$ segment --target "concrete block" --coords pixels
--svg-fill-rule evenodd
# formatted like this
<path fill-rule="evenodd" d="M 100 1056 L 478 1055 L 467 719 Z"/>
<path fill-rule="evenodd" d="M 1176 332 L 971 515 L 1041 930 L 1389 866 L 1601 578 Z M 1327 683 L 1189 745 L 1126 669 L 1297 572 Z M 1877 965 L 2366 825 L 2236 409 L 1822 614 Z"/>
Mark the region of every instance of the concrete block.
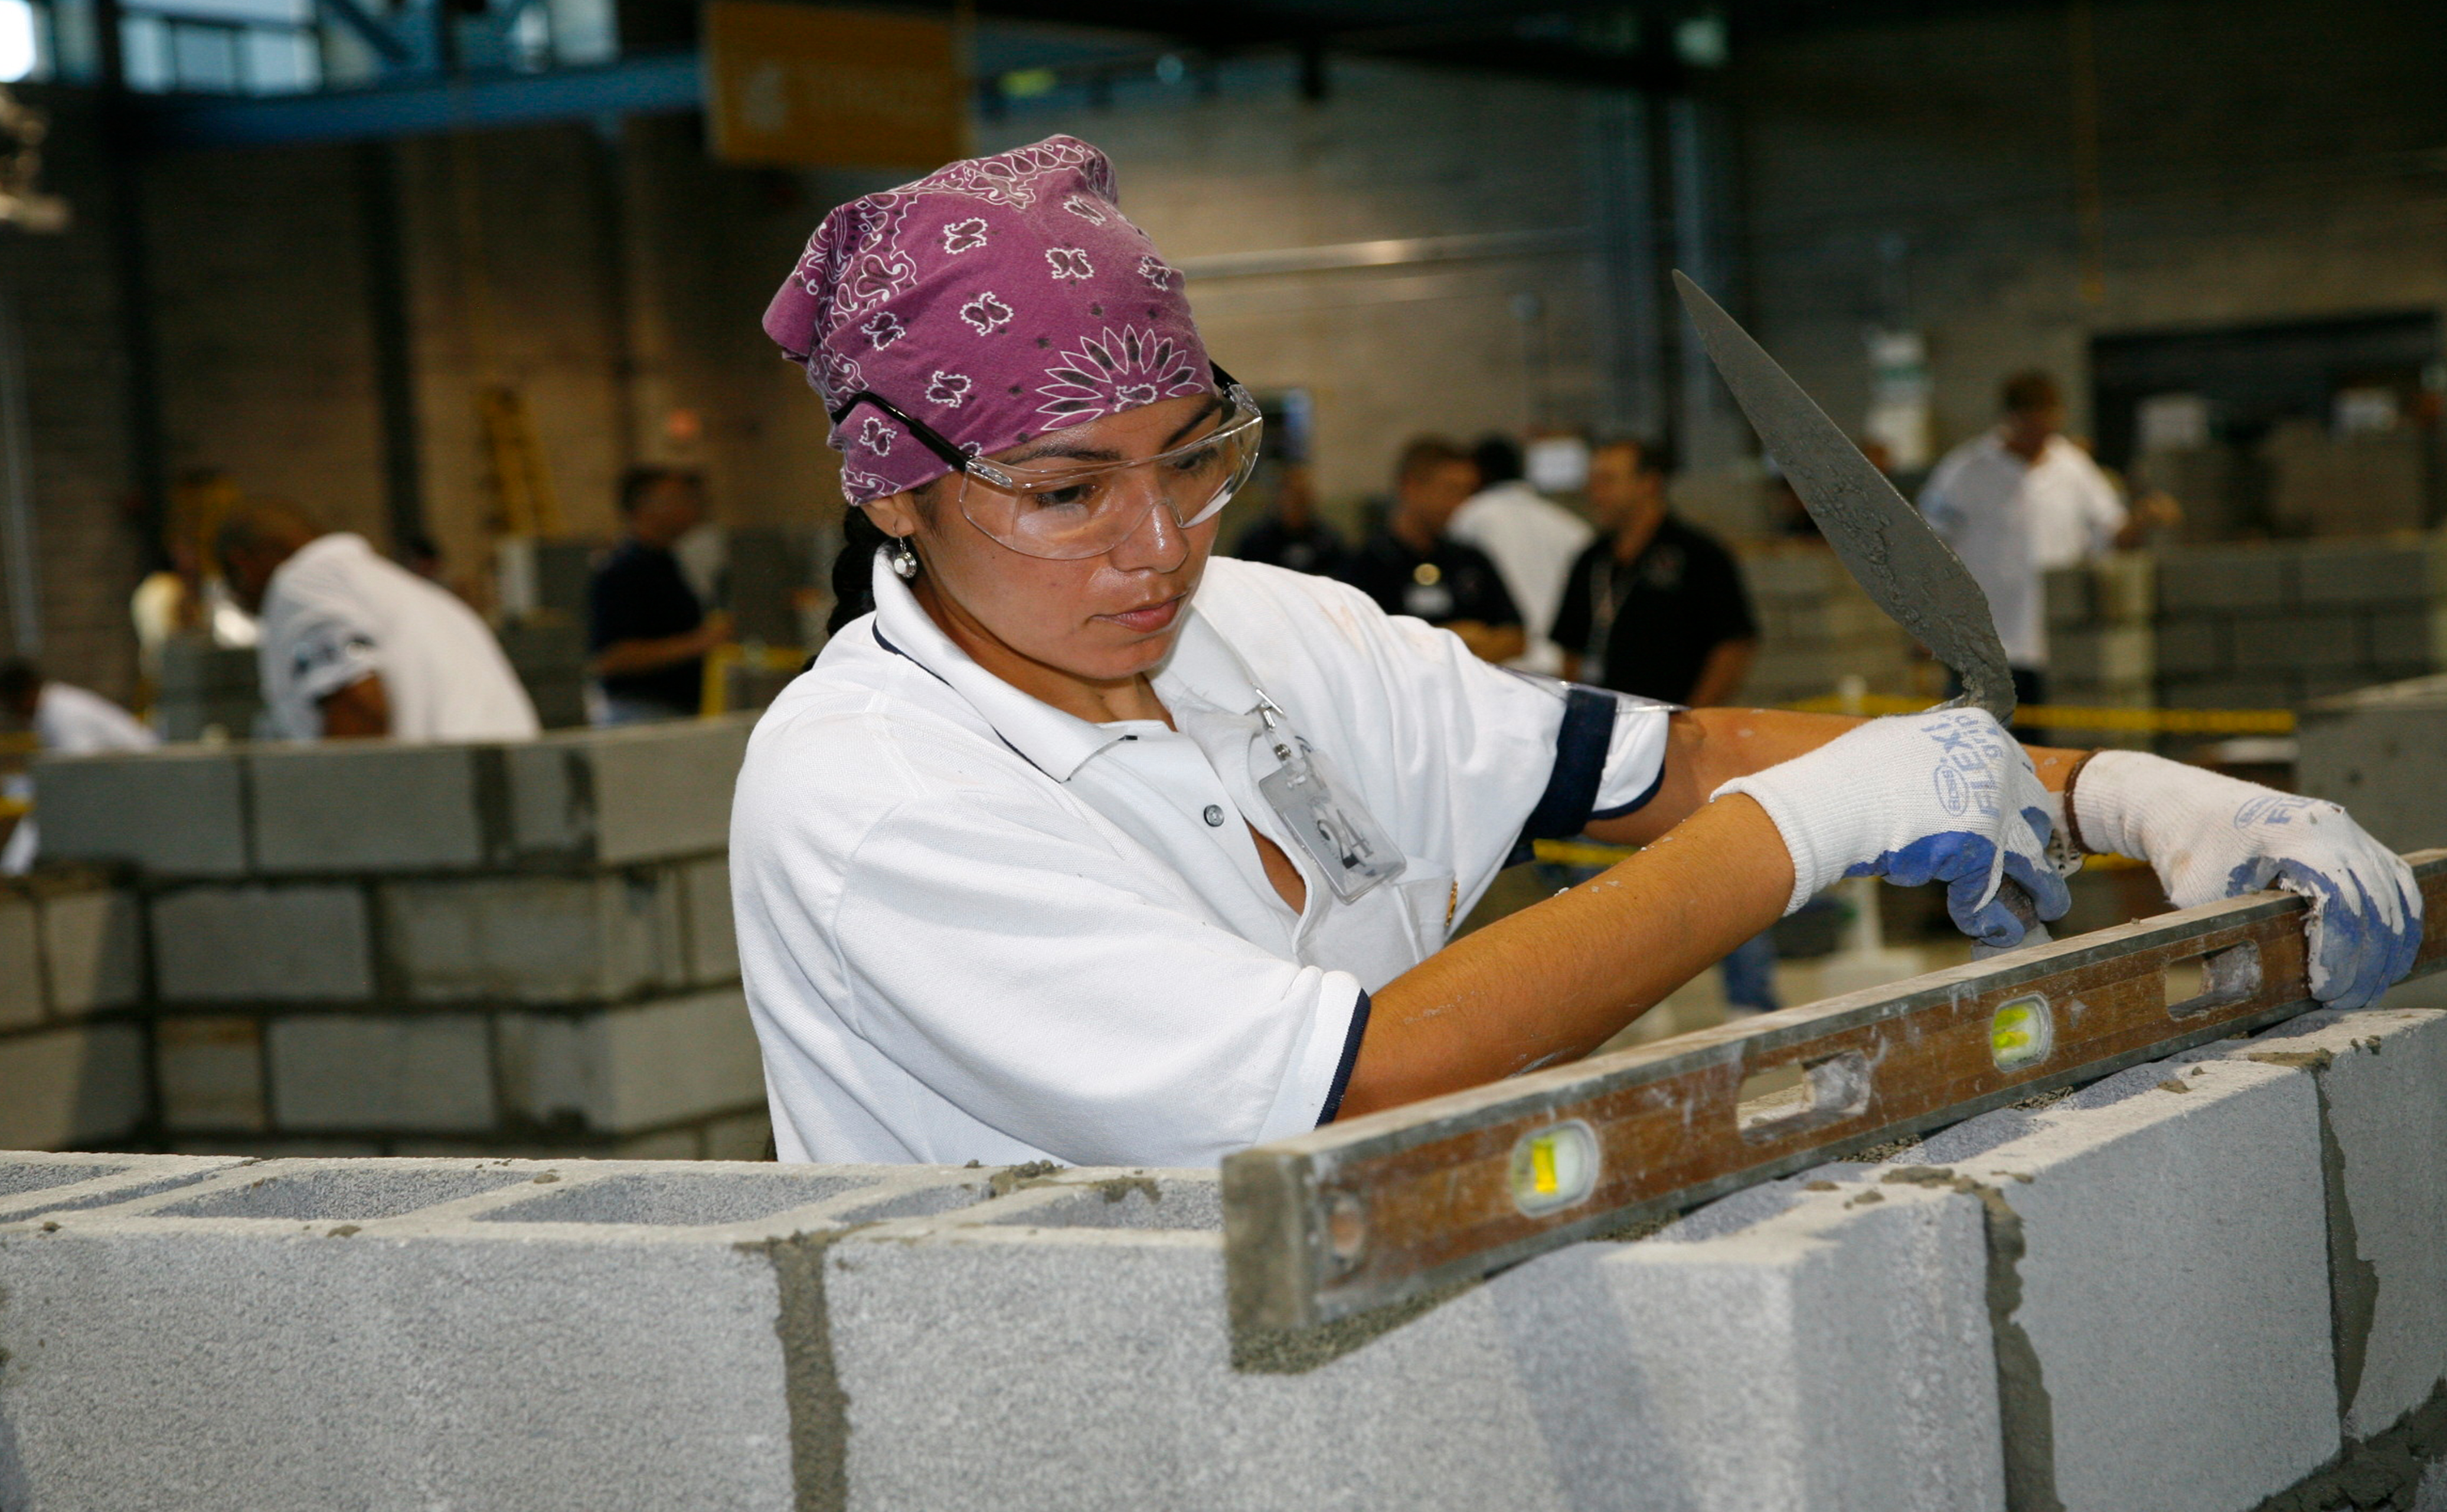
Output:
<path fill-rule="evenodd" d="M 226 694 L 256 694 L 258 690 L 258 657 L 254 648 L 220 648 L 197 635 L 179 635 L 163 644 L 161 659 L 160 692 L 162 697 L 199 699 Z"/>
<path fill-rule="evenodd" d="M 2307 1014 L 2223 1052 L 2225 1059 L 2290 1066 L 2314 1080 L 2319 1091 L 2336 1336 L 2337 1381 L 2345 1436 L 2364 1440 L 2385 1429 L 2426 1400 L 2447 1369 L 2447 1013 L 2383 1007 L 2360 1012 Z"/>
<path fill-rule="evenodd" d="M 163 1126 L 174 1132 L 207 1130 L 258 1131 L 267 1127 L 263 1038 L 259 1022 L 249 1016 L 166 1016 L 154 1023 L 155 1081 Z"/>
<path fill-rule="evenodd" d="M 476 866 L 487 859 L 478 772 L 489 750 L 463 746 L 397 745 L 385 742 L 338 742 L 258 749 L 248 759 L 253 796 L 252 829 L 256 868 L 266 874 L 405 870 Z"/>
<path fill-rule="evenodd" d="M 122 1024 L 96 1024 L 25 1033 L 0 1041 L 0 1148 L 35 1150 L 90 1146 L 122 1137 L 142 1124 L 145 1110 L 145 1082 L 142 1035 L 135 1027 Z"/>
<path fill-rule="evenodd" d="M 2051 675 L 2080 683 L 2145 683 L 2154 675 L 2153 636 L 2149 625 L 2095 627 L 2054 630 L 2049 634 L 2049 668 Z"/>
<path fill-rule="evenodd" d="M 378 884 L 390 968 L 411 997 L 425 1001 L 490 1000 L 529 1003 L 582 1003 L 620 997 L 667 981 L 676 986 L 684 979 L 676 938 L 677 883 L 667 877 L 613 874 L 584 877 L 512 876 Z"/>
<path fill-rule="evenodd" d="M 203 1158 L 154 1155 L 47 1154 L 10 1149 L 0 1153 L 0 1224 L 20 1221 L 56 1211 L 111 1205 L 198 1181 L 240 1162 L 236 1156 Z"/>
<path fill-rule="evenodd" d="M 139 904 L 134 895 L 120 889 L 95 888 L 47 893 L 41 897 L 39 912 L 50 1006 L 55 1015 L 73 1016 L 130 1006 L 141 997 L 143 978 L 142 929 Z"/>
<path fill-rule="evenodd" d="M 2285 608 L 2294 601 L 2295 554 L 2279 547 L 2212 547 L 2174 550 L 2161 554 L 2157 559 L 2156 596 L 2161 613 L 2172 615 L 2206 610 L 2248 609 L 2264 613 Z"/>
<path fill-rule="evenodd" d="M 765 1112 L 755 1112 L 710 1121 L 702 1131 L 705 1159 L 716 1161 L 760 1162 L 770 1159 L 773 1143 L 769 1115 Z"/>
<path fill-rule="evenodd" d="M 2042 587 L 2046 624 L 2053 631 L 2089 625 L 2095 618 L 2093 577 L 2086 566 L 2076 565 L 2049 570 L 2043 575 Z"/>
<path fill-rule="evenodd" d="M 2157 560 L 2151 553 L 2134 551 L 2115 553 L 2090 562 L 2094 616 L 2098 622 L 2113 624 L 2147 624 L 2153 619 L 2156 610 Z"/>
<path fill-rule="evenodd" d="M 2306 709 L 2300 728 L 2297 776 L 2301 792 L 2344 804 L 2374 836 L 2402 851 L 2447 844 L 2447 676 L 2435 676 L 2346 694 Z"/>
<path fill-rule="evenodd" d="M 2350 614 L 2325 613 L 2276 616 L 2238 615 L 2231 627 L 2234 664 L 2239 671 L 2293 669 L 2338 669 L 2355 666 L 2365 657 L 2360 618 Z"/>
<path fill-rule="evenodd" d="M 373 991 L 365 900 L 357 887 L 342 885 L 246 886 L 197 886 L 155 898 L 151 909 L 159 991 L 166 1002 L 359 1000 Z"/>
<path fill-rule="evenodd" d="M 714 1114 L 745 1112 L 762 1106 L 765 1097 L 761 1055 L 742 992 L 735 988 L 567 1016 L 504 1013 L 496 1021 L 503 1094 L 509 1112 L 541 1125 L 575 1122 L 595 1132 L 627 1133 Z"/>
<path fill-rule="evenodd" d="M 2157 621 L 2155 628 L 2154 661 L 2159 674 L 2174 676 L 2201 676 L 2220 673 L 2229 669 L 2229 622 L 2224 616 L 2199 616 Z"/>
<path fill-rule="evenodd" d="M 0 1346 L 10 1352 L 0 1401 L 9 1429 L 12 1505 L 135 1512 L 213 1507 L 285 1512 L 359 1505 L 524 1509 L 528 1512 L 730 1512 L 826 1504 L 815 1450 L 834 1408 L 812 1256 L 844 1225 L 896 1214 L 935 1212 L 983 1196 L 994 1171 L 394 1160 L 257 1164 L 161 1197 L 0 1230 Z"/>
<path fill-rule="evenodd" d="M 750 715 L 602 732 L 591 749 L 596 859 L 608 865 L 727 848 L 731 792 L 754 719 Z"/>
<path fill-rule="evenodd" d="M 411 1015 L 311 1015 L 275 1020 L 269 1028 L 268 1055 L 274 1122 L 284 1131 L 385 1131 L 454 1132 L 488 1129 L 496 1124 L 492 1058 L 486 1023 L 479 1014 L 435 1013 Z"/>
<path fill-rule="evenodd" d="M 233 749 L 188 747 L 145 752 L 39 759 L 32 767 L 46 860 L 132 863 L 159 876 L 235 877 L 248 870 L 241 759 Z"/>
<path fill-rule="evenodd" d="M 1244 1340 L 1238 1370 L 1225 1339 L 1214 1183 L 1208 1172 L 1081 1172 L 929 1223 L 892 1223 L 850 1237 L 826 1253 L 824 1283 L 845 1419 L 849 1506 L 965 1508 L 1383 1506 L 1548 1508 L 1598 1506 L 1983 1508 L 2001 1503 L 1978 1204 L 1950 1193 L 1906 1192 L 1872 1210 L 1821 1201 L 1760 1233 L 1713 1244 L 1576 1245 L 1464 1291 L 1390 1329 L 1363 1324 L 1338 1345 Z"/>
<path fill-rule="evenodd" d="M 2298 592 L 2304 605 L 2362 607 L 2397 604 L 2419 604 L 2428 597 L 2427 552 L 2423 546 L 2375 542 L 2314 543 L 2298 548 Z"/>
<path fill-rule="evenodd" d="M 2340 1447 L 2329 1317 L 2327 1239 L 2318 1100 L 2311 1079 L 2278 1066 L 2217 1060 L 2142 1067 L 2098 1084 L 2038 1114 L 2009 1109 L 1947 1130 L 1903 1158 L 1933 1161 L 1997 1189 L 2017 1219 L 2026 1251 L 2015 1268 L 2022 1296 L 2009 1322 L 2028 1343 L 2000 1342 L 2009 1378 L 2019 1370 L 2030 1395 L 2004 1405 L 2007 1442 L 2033 1445 L 2041 1429 L 2054 1449 L 2029 1472 L 2049 1485 L 2011 1487 L 2020 1505 L 2044 1488 L 2069 1512 L 2198 1512 L 2253 1506 L 2323 1465 Z"/>
<path fill-rule="evenodd" d="M 2433 664 L 2432 612 L 2422 606 L 2406 609 L 2385 609 L 2371 614 L 2367 626 L 2367 657 L 2374 666 L 2415 666 L 2426 670 Z"/>
<path fill-rule="evenodd" d="M 1842 570 L 1831 552 L 1814 549 L 1743 554 L 1738 560 L 1748 593 L 1759 599 L 1805 598 L 1828 593 L 1837 586 Z"/>
<path fill-rule="evenodd" d="M 513 841 L 522 855 L 562 857 L 614 865 L 718 851 L 727 845 L 730 794 L 754 716 L 743 715 L 616 729 L 574 731 L 505 750 Z"/>
<path fill-rule="evenodd" d="M 711 984 L 738 978 L 740 969 L 727 856 L 691 863 L 677 870 L 688 937 L 688 956 L 691 981 Z"/>
<path fill-rule="evenodd" d="M 0 1030 L 40 1023 L 46 1015 L 46 1007 L 37 907 L 29 893 L 0 890 Z"/>

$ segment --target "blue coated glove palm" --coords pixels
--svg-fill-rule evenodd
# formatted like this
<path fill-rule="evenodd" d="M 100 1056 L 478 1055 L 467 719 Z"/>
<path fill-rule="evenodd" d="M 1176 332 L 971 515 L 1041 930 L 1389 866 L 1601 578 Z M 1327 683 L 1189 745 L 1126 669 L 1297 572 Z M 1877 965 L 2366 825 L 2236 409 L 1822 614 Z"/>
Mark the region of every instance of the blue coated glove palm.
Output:
<path fill-rule="evenodd" d="M 1989 714 L 1976 709 L 1945 709 L 1870 721 L 1805 756 L 1725 784 L 1713 796 L 1744 792 L 1767 809 L 1794 862 L 1795 881 L 1787 913 L 1841 877 L 1878 876 L 1902 886 L 1944 883 L 1949 913 L 1958 928 L 1985 945 L 2007 949 L 2021 943 L 2024 926 L 1997 897 L 2009 878 L 2030 893 L 2039 919 L 2059 918 L 2071 904 L 2066 885 L 2045 857 L 2053 806 L 2026 753 Z"/>
<path fill-rule="evenodd" d="M 2363 1007 L 2409 972 L 2422 938 L 2422 898 L 2409 867 L 2332 803 L 2292 795 L 2145 754 L 2105 750 L 2088 761 L 2075 785 L 2075 830 L 2086 846 L 2148 860 L 2175 906 L 2191 907 L 2273 887 L 2296 893 L 2309 900 L 2308 985 L 2314 997 L 2341 1009 Z"/>

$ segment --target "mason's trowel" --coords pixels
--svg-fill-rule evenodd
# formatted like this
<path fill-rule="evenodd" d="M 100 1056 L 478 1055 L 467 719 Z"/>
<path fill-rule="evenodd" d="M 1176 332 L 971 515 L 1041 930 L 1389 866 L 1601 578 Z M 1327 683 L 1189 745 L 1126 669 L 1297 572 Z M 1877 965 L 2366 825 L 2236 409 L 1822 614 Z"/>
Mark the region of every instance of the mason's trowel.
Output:
<path fill-rule="evenodd" d="M 1683 305 L 1721 376 L 1833 551 L 1874 603 L 1958 675 L 1963 692 L 1944 707 L 1978 707 L 2009 725 L 2018 704 L 2011 671 L 1984 593 L 1961 561 L 1883 474 L 1769 354 L 1697 284 L 1677 270 L 1672 275 Z M 2006 879 L 1998 898 L 2025 926 L 2024 947 L 2051 939 L 2024 887 Z M 1975 945 L 1975 957 L 1999 952 Z"/>

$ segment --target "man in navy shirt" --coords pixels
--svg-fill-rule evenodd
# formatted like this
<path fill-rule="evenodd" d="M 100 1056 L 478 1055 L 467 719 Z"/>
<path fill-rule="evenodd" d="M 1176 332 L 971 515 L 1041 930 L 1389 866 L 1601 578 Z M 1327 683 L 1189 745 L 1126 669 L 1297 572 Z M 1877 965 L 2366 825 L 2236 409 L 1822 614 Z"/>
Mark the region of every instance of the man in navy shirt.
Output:
<path fill-rule="evenodd" d="M 1346 558 L 1337 576 L 1369 595 L 1389 614 L 1412 615 L 1454 633 L 1480 658 L 1498 663 L 1521 654 L 1527 644 L 1522 618 L 1491 558 L 1475 548 L 1446 537 L 1445 530 L 1454 512 L 1477 491 L 1479 474 L 1468 453 L 1444 438 L 1422 437 L 1406 445 L 1396 469 L 1394 505 L 1385 523 Z"/>
<path fill-rule="evenodd" d="M 696 473 L 670 468 L 633 467 L 624 477 L 619 501 L 628 534 L 598 569 L 590 584 L 590 668 L 600 681 L 606 701 L 606 724 L 621 725 L 692 716 L 701 708 L 705 652 L 731 638 L 729 615 L 706 612 L 682 573 L 671 547 L 705 518 L 702 482 Z"/>
<path fill-rule="evenodd" d="M 1621 691 L 1693 707 L 1721 706 L 1733 700 L 1756 649 L 1757 630 L 1732 554 L 1711 537 L 1672 518 L 1666 506 L 1662 460 L 1654 448 L 1624 440 L 1600 446 L 1592 455 L 1587 488 L 1591 504 L 1606 531 L 1574 562 L 1550 635 L 1564 652 L 1566 677 Z"/>

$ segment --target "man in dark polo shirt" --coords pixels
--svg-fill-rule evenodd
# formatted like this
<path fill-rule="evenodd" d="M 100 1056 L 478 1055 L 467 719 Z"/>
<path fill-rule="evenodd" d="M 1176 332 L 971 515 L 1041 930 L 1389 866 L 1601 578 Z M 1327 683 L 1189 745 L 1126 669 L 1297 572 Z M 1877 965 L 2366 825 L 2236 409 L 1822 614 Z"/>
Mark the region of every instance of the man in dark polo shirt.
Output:
<path fill-rule="evenodd" d="M 1586 493 L 1603 533 L 1573 564 L 1551 635 L 1563 652 L 1566 678 L 1689 707 L 1722 706 L 1736 696 L 1756 649 L 1757 632 L 1736 564 L 1725 548 L 1706 534 L 1671 518 L 1663 487 L 1671 461 L 1660 448 L 1626 440 L 1602 444 L 1592 453 Z M 1779 1007 L 1774 980 L 1775 946 L 1770 930 L 1736 948 L 1720 966 L 1730 1013 L 1772 1012 Z"/>
<path fill-rule="evenodd" d="M 1593 451 L 1586 495 L 1604 533 L 1574 562 L 1551 634 L 1565 654 L 1567 678 L 1693 708 L 1723 705 L 1736 695 L 1756 650 L 1757 631 L 1735 559 L 1715 539 L 1672 518 L 1665 501 L 1663 458 L 1638 442 L 1618 441 Z"/>
<path fill-rule="evenodd" d="M 619 502 L 628 534 L 598 569 L 590 585 L 591 670 L 600 681 L 605 698 L 605 724 L 621 725 L 693 716 L 701 707 L 705 652 L 731 638 L 728 614 L 707 614 L 682 573 L 671 547 L 705 518 L 701 478 L 692 471 L 640 466 L 624 475 Z"/>
<path fill-rule="evenodd" d="M 1454 633 L 1480 658 L 1500 663 L 1524 652 L 1526 635 L 1519 612 L 1491 559 L 1473 547 L 1447 539 L 1443 531 L 1453 514 L 1477 490 L 1478 471 L 1468 453 L 1447 439 L 1423 436 L 1404 447 L 1396 470 L 1394 505 L 1385 523 L 1346 558 L 1337 576 L 1369 595 L 1389 614 L 1412 615 Z"/>

